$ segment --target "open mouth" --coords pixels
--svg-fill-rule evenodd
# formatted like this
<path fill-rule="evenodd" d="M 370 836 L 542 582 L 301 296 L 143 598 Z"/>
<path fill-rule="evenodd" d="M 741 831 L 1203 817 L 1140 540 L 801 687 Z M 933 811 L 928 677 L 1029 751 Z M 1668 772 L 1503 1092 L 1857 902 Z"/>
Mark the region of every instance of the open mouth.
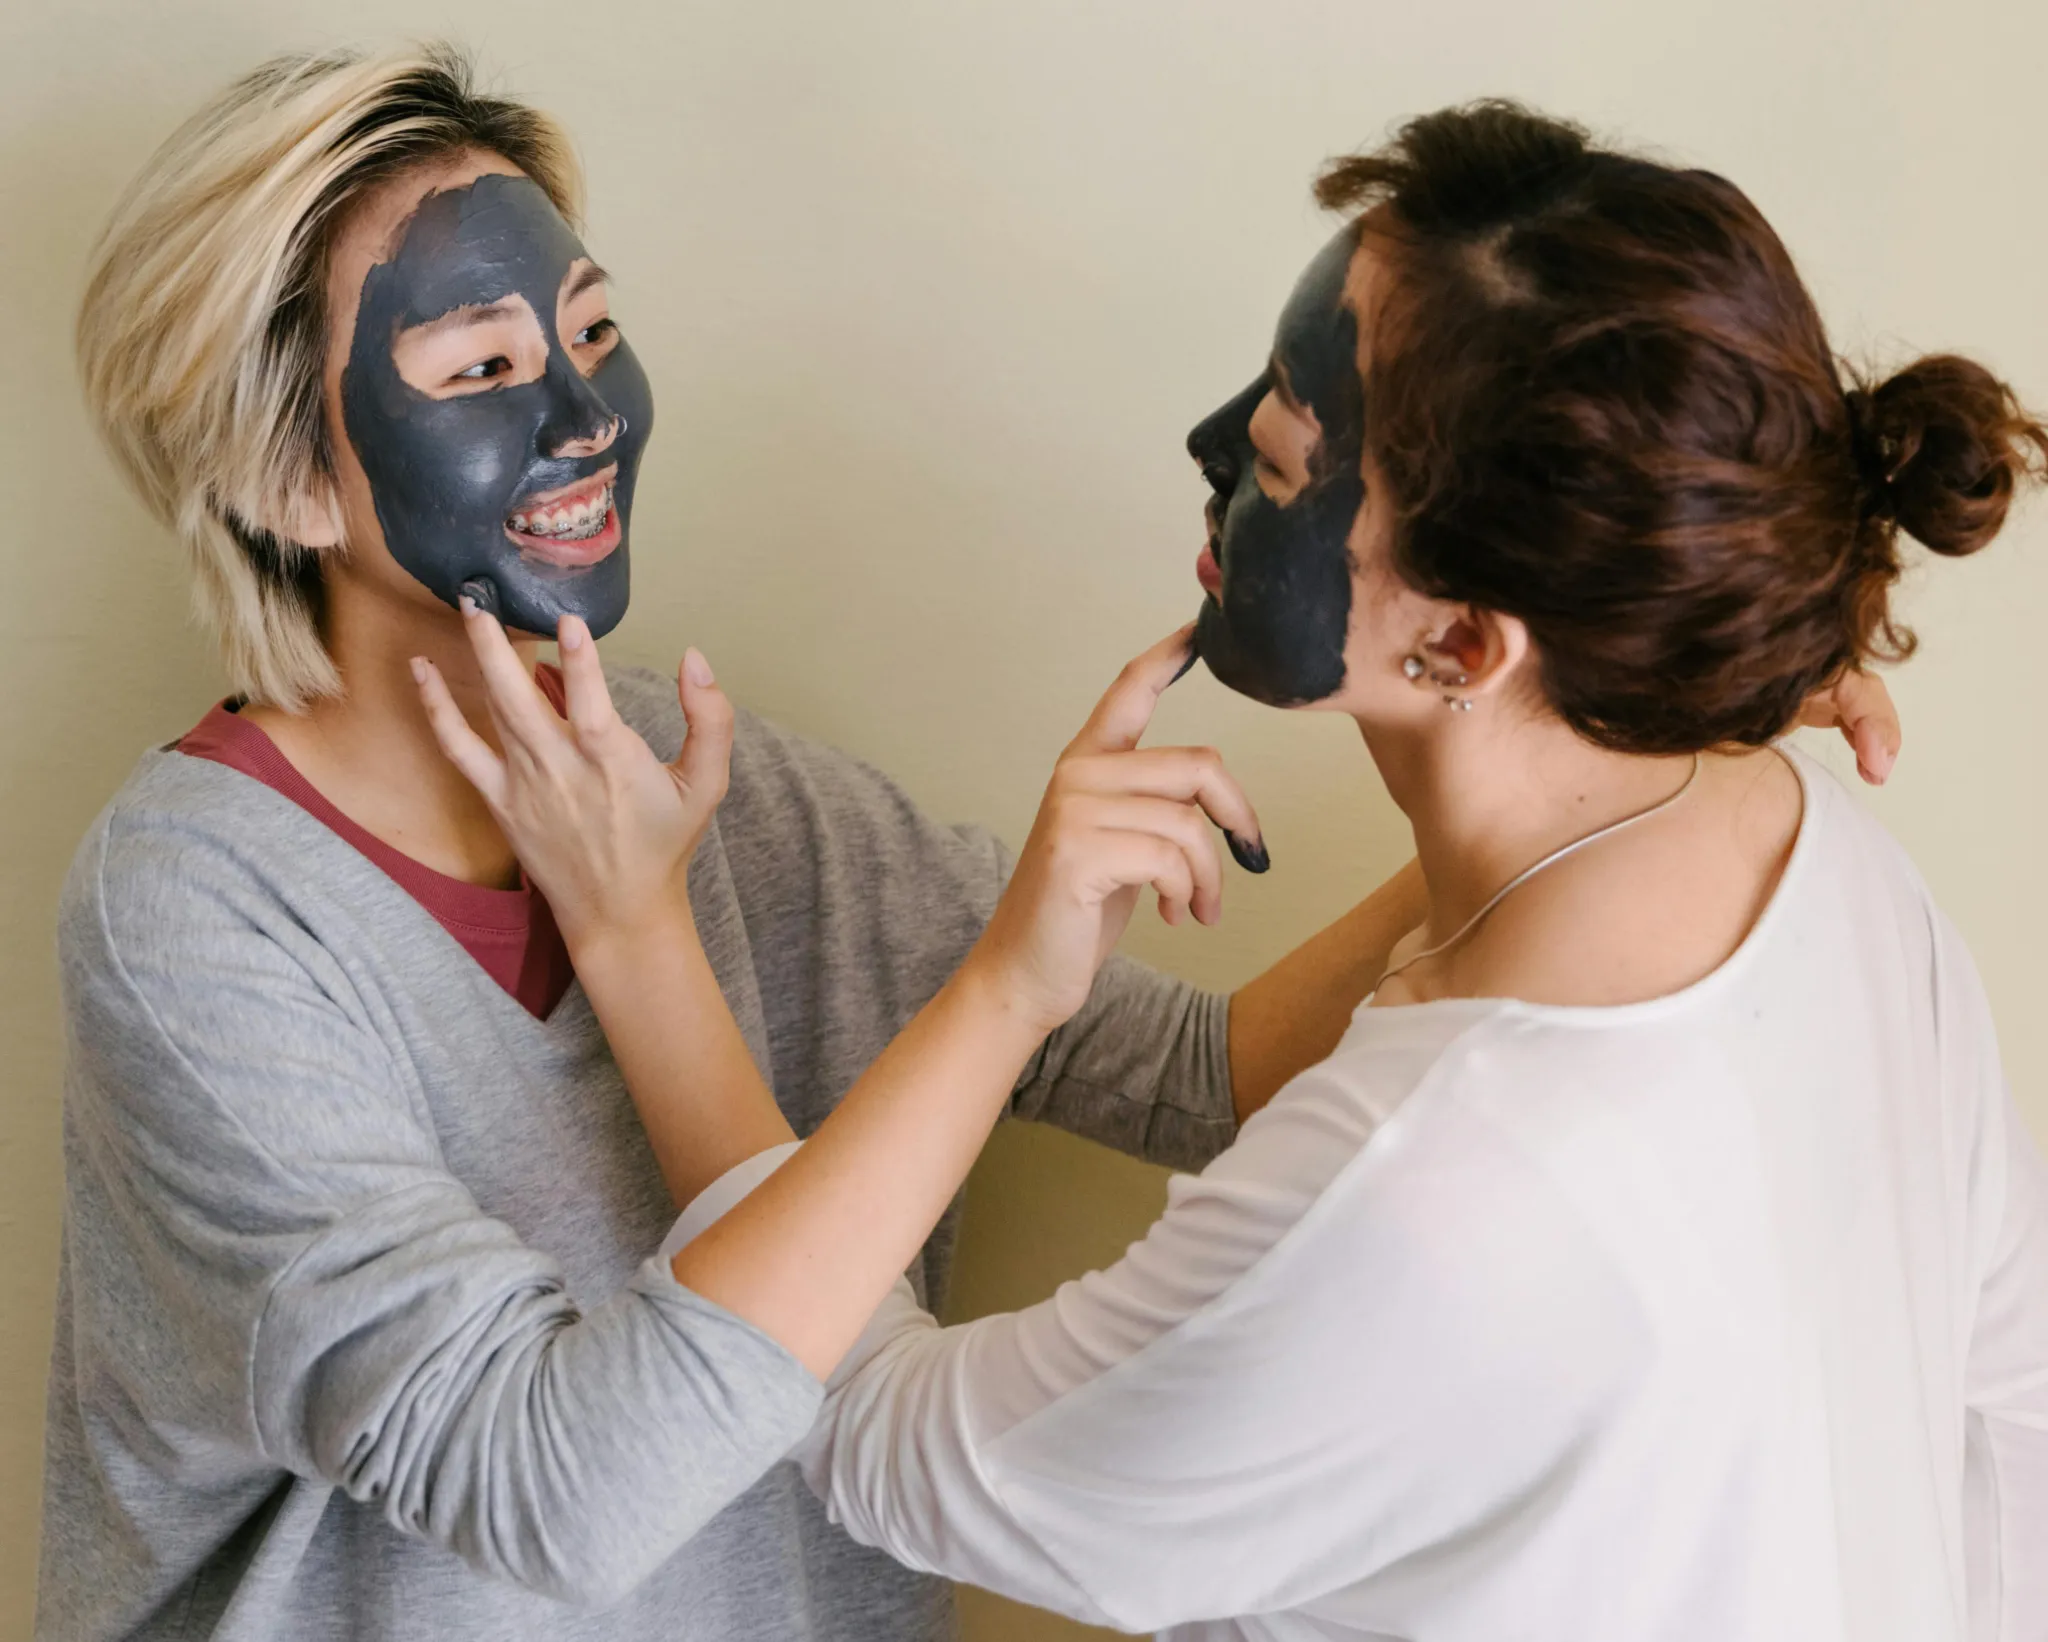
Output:
<path fill-rule="evenodd" d="M 1220 603 L 1223 579 L 1220 567 L 1220 547 L 1224 498 L 1219 492 L 1210 498 L 1203 510 L 1207 536 L 1196 563 L 1197 578 L 1206 593 Z"/>
<path fill-rule="evenodd" d="M 615 505 L 614 482 L 617 470 L 615 464 L 577 484 L 522 500 L 506 518 L 504 527 L 508 536 L 525 552 L 558 565 L 573 567 L 595 563 L 617 546 L 622 534 Z"/>
<path fill-rule="evenodd" d="M 613 504 L 612 489 L 607 485 L 594 497 L 573 507 L 515 512 L 506 522 L 513 533 L 551 541 L 579 541 L 591 538 L 604 528 Z"/>

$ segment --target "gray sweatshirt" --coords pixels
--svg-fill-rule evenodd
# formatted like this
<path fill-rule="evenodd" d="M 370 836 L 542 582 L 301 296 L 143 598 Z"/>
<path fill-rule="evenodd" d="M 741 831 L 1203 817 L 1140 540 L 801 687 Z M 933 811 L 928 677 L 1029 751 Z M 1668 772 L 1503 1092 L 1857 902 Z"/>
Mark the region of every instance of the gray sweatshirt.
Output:
<path fill-rule="evenodd" d="M 581 989 L 535 1020 L 372 862 L 285 797 L 225 765 L 151 752 L 84 839 L 65 892 L 60 939 L 68 1033 L 65 1243 L 50 1391 L 37 1637 L 49 1642 L 128 1637 L 393 1642 L 913 1641 L 951 1634 L 950 1590 L 844 1538 L 782 1458 L 814 1418 L 820 1385 L 770 1338 L 678 1285 L 653 1255 L 676 1210 Z M 692 903 L 725 994 L 797 1133 L 806 1134 L 960 961 L 994 904 L 1006 863 L 989 837 L 934 825 L 874 770 L 742 715 L 728 800 L 692 868 Z M 1012 1109 L 1173 1166 L 1198 1167 L 1232 1138 L 1224 1000 L 1115 961 L 1084 1011 L 1033 1059 Z M 621 711 L 665 758 L 683 735 L 670 684 L 624 672 L 612 679 Z M 953 1239 L 949 1220 L 912 1274 L 926 1300 L 940 1301 Z"/>

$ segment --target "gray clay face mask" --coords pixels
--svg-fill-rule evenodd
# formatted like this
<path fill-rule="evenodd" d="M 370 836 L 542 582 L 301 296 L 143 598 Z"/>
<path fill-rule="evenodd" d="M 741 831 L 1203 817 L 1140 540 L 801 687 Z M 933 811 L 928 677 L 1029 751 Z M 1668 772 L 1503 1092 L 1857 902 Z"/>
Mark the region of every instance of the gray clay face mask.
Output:
<path fill-rule="evenodd" d="M 647 378 L 622 337 L 586 380 L 557 330 L 564 276 L 587 253 L 542 189 L 528 177 L 493 174 L 422 200 L 394 257 L 366 276 L 341 390 L 344 427 L 366 474 L 387 546 L 401 567 L 452 606 L 466 588 L 511 629 L 552 636 L 563 613 L 580 615 L 596 636 L 610 631 L 625 613 L 630 590 L 626 527 L 638 464 L 653 418 Z M 521 298 L 538 321 L 547 348 L 539 379 L 438 399 L 403 379 L 392 352 L 400 333 L 463 311 L 483 308 Z"/>
<path fill-rule="evenodd" d="M 1265 703 L 1291 707 L 1328 699 L 1342 687 L 1353 584 L 1348 538 L 1366 494 L 1361 471 L 1364 431 L 1356 315 L 1342 301 L 1358 238 L 1356 228 L 1346 228 L 1321 251 L 1300 279 L 1281 316 L 1268 372 L 1192 430 L 1187 445 L 1216 493 L 1209 506 L 1210 547 L 1221 574 L 1221 588 L 1207 599 L 1197 623 L 1196 649 L 1219 682 Z M 1285 505 L 1268 497 L 1258 484 L 1250 426 L 1253 413 L 1273 384 L 1277 366 L 1296 399 L 1314 413 L 1322 431 L 1306 487 Z"/>

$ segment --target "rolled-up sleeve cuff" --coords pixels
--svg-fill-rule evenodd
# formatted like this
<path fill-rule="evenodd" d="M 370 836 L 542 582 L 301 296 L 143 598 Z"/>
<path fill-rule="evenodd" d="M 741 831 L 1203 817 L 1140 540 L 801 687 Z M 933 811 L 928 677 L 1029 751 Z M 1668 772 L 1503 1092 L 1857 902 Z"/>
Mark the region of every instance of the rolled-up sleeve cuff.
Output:
<path fill-rule="evenodd" d="M 791 1142 L 762 1151 L 734 1166 L 696 1196 L 683 1211 L 659 1248 L 659 1258 L 664 1262 L 670 1261 L 684 1248 L 735 1207 L 801 1149 L 802 1142 Z"/>

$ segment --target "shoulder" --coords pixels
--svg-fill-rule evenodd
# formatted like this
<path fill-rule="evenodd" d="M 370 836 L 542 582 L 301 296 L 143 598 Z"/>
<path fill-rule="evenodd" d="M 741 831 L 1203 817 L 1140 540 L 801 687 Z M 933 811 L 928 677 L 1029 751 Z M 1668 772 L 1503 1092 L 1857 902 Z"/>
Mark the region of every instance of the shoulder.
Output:
<path fill-rule="evenodd" d="M 1807 820 L 1758 953 L 1757 983 L 1790 989 L 1815 970 L 1833 978 L 1829 1001 L 1894 1029 L 1913 1027 L 1944 1050 L 1995 1067 L 1997 1047 L 1989 1003 L 1968 942 L 1940 905 L 1906 848 L 1856 795 L 1815 758 L 1793 751 L 1807 796 Z"/>
<path fill-rule="evenodd" d="M 1801 778 L 1808 808 L 1795 861 L 1799 886 L 1809 890 L 1810 918 L 1833 917 L 1845 908 L 1861 910 L 1855 922 L 1868 932 L 1876 919 L 1944 941 L 1960 941 L 1908 850 L 1858 797 L 1819 760 L 1794 748 L 1785 751 Z"/>
<path fill-rule="evenodd" d="M 196 1010 L 226 1030 L 239 1022 L 255 1031 L 262 1011 L 256 1000 L 280 991 L 325 1000 L 352 1011 L 360 1001 L 345 958 L 347 950 L 377 948 L 384 935 L 367 913 L 389 889 L 378 869 L 290 800 L 234 769 L 171 751 L 149 754 L 90 827 L 74 856 L 59 903 L 58 950 L 67 1006 L 80 1029 L 155 1034 Z"/>
<path fill-rule="evenodd" d="M 1249 1165 L 1314 1185 L 1317 1199 L 1305 1240 L 1336 1253 L 1333 1281 L 1366 1300 L 1404 1294 L 1462 1333 L 1501 1330 L 1496 1347 L 1545 1351 L 1551 1325 L 1520 1310 L 1516 1294 L 1544 1296 L 1553 1318 L 1570 1312 L 1603 1317 L 1626 1332 L 1636 1311 L 1624 1265 L 1586 1206 L 1601 1181 L 1588 1178 L 1588 1159 L 1604 1156 L 1611 1128 L 1629 1120 L 1616 1086 L 1640 1075 L 1640 1052 L 1617 1034 L 1572 1033 L 1501 1000 L 1460 1000 L 1406 1008 L 1364 1009 L 1332 1057 L 1304 1074 L 1244 1129 Z M 1386 1253 L 1383 1267 L 1363 1259 L 1368 1249 Z"/>
<path fill-rule="evenodd" d="M 1173 1204 L 1237 1224 L 1237 1234 L 1280 1249 L 1282 1243 L 1338 1252 L 1339 1265 L 1377 1243 L 1446 1262 L 1436 1274 L 1445 1305 L 1460 1291 L 1449 1264 L 1461 1249 L 1477 1256 L 1461 1268 L 1473 1303 L 1487 1310 L 1495 1258 L 1474 1244 L 1500 1234 L 1513 1244 L 1556 1246 L 1560 1237 L 1599 1267 L 1598 1249 L 1582 1245 L 1571 1170 L 1557 1168 L 1549 1153 L 1574 1147 L 1576 1125 L 1597 1119 L 1603 1095 L 1552 1099 L 1547 1092 L 1568 1084 L 1573 1047 L 1502 1000 L 1461 1000 L 1421 1006 L 1362 1010 L 1332 1056 L 1294 1078 L 1199 1177 L 1179 1177 L 1169 1185 Z M 1319 1265 L 1320 1254 L 1289 1255 Z"/>
<path fill-rule="evenodd" d="M 309 829 L 320 830 L 298 807 L 252 778 L 220 764 L 170 751 L 148 753 L 90 826 L 73 857 L 63 893 L 63 929 L 69 934 L 80 916 L 91 912 L 112 923 L 156 928 L 175 927 L 181 910 L 227 899 L 274 900 L 288 880 L 303 881 Z"/>

